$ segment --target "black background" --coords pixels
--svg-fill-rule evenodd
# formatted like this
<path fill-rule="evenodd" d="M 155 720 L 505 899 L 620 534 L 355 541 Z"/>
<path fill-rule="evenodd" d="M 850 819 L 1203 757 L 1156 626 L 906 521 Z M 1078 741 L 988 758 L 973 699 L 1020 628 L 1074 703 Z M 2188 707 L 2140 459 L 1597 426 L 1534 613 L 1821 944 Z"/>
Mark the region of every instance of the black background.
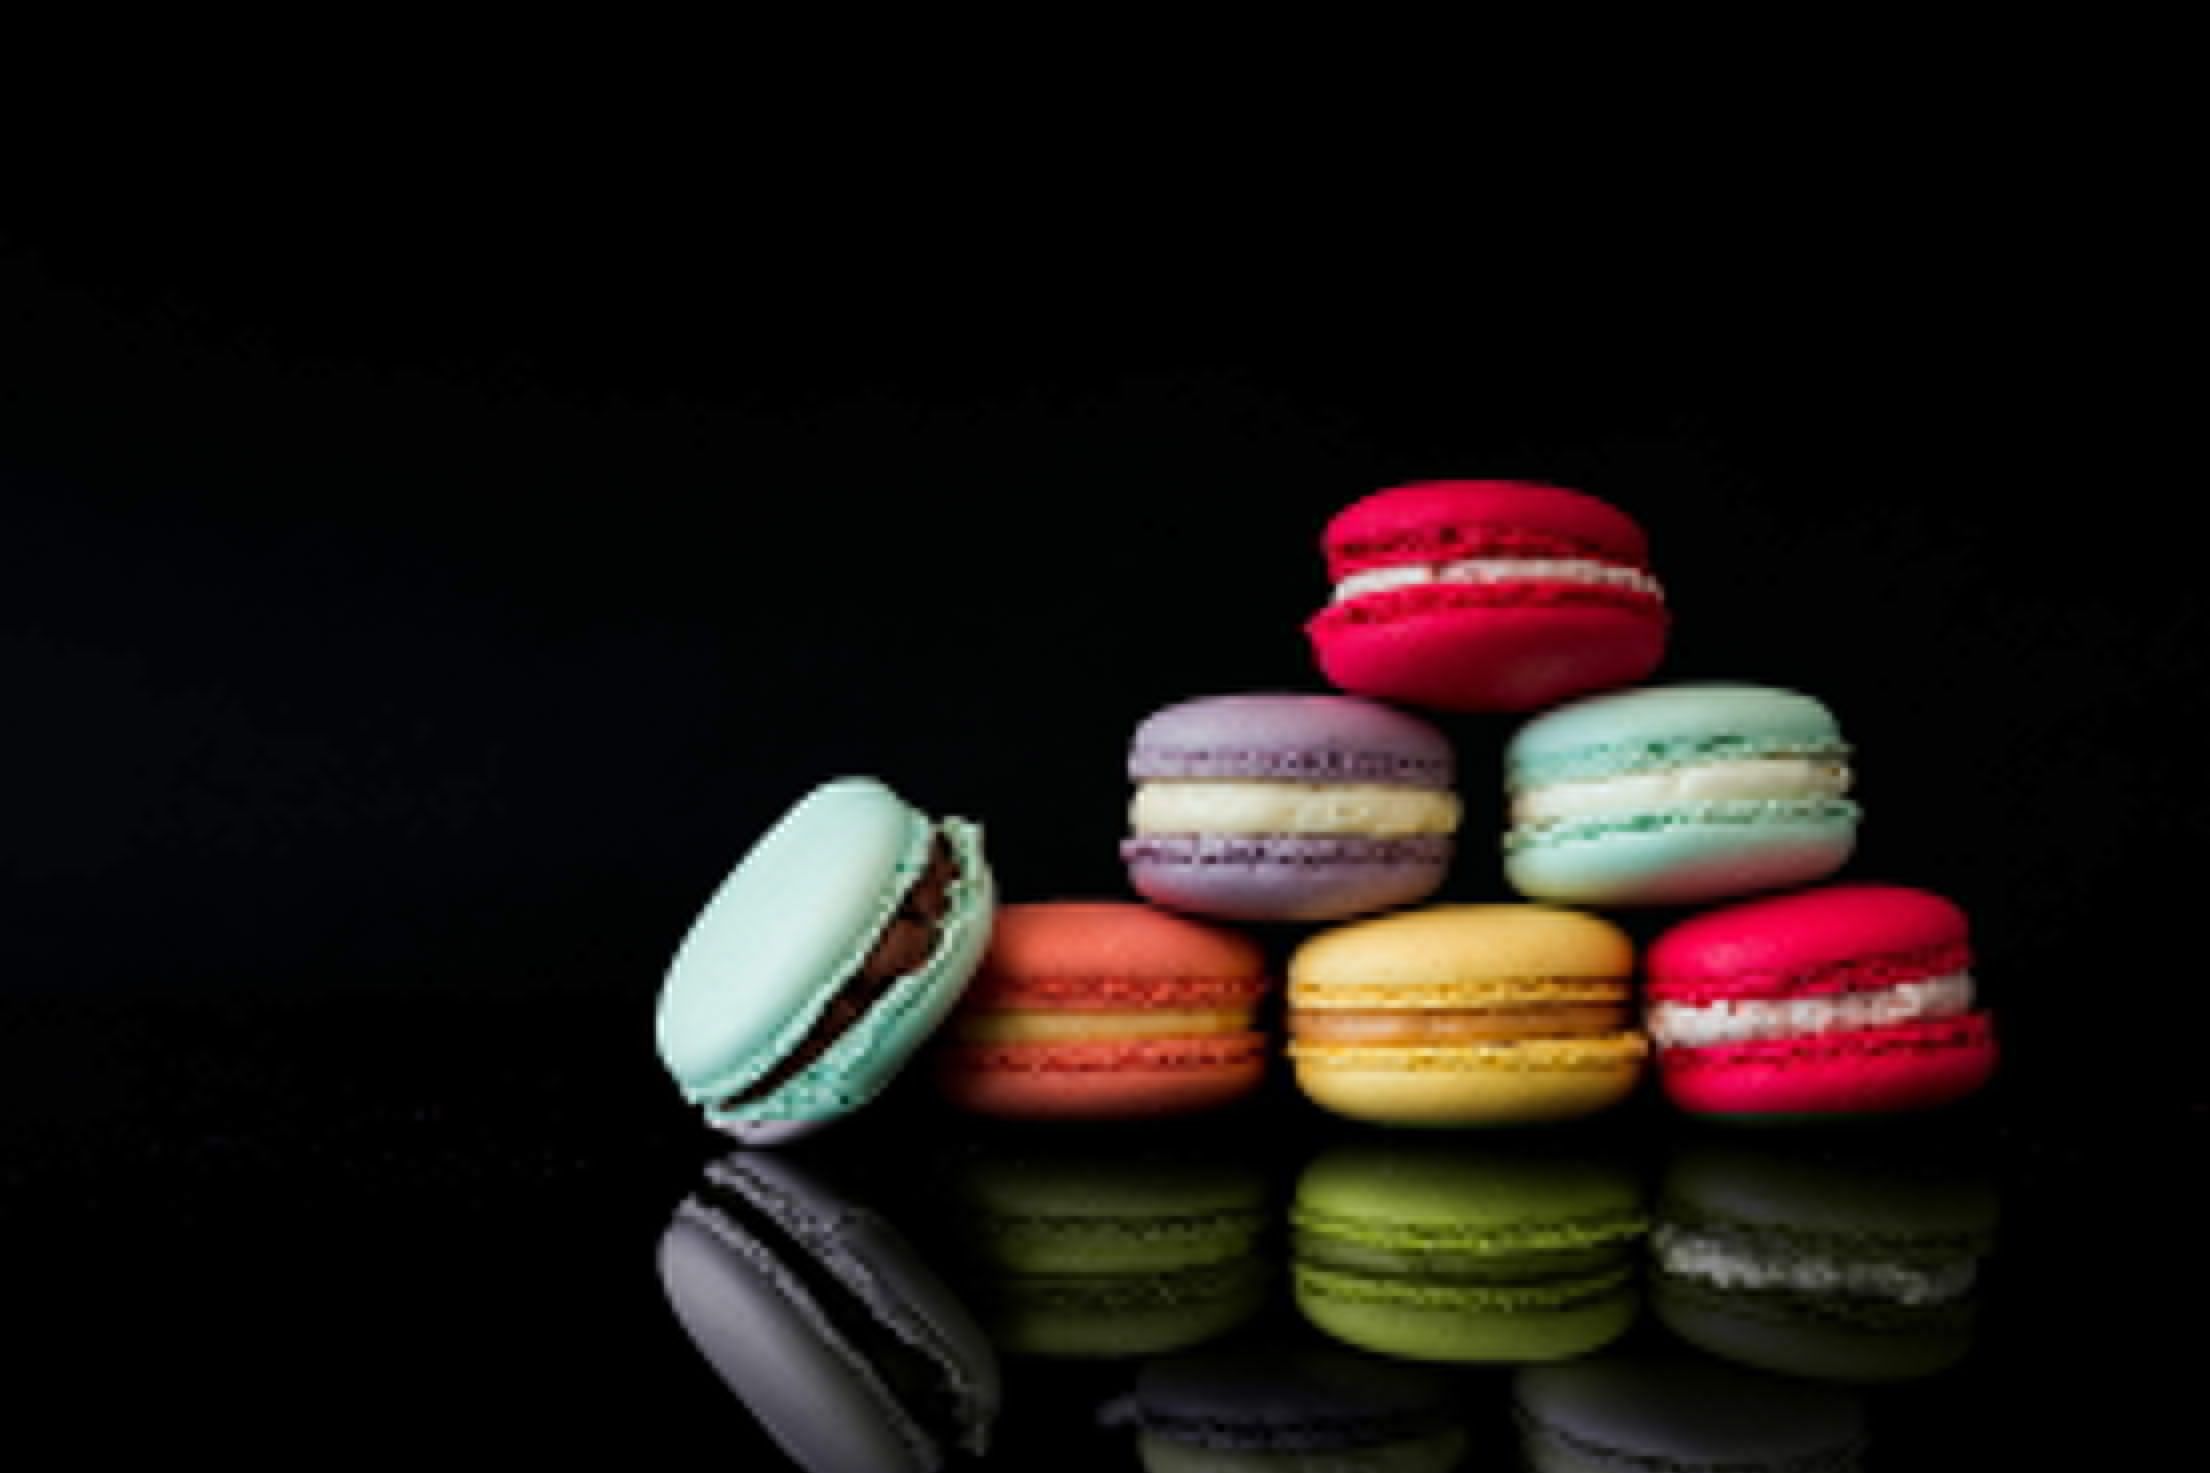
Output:
<path fill-rule="evenodd" d="M 2050 1273 L 2076 1249 L 2068 1173 L 2111 1160 L 2137 1177 L 2193 1142 L 2207 1098 L 2190 1060 L 2203 1012 L 2174 934 L 2191 911 L 2203 812 L 2190 717 L 2204 614 L 2184 477 L 2153 449 L 2174 398 L 2151 369 L 2165 306 L 2139 252 L 2004 171 L 1844 174 L 1838 157 L 1793 161 L 1812 188 L 1633 193 L 1474 210 L 1445 183 L 1354 210 L 1220 163 L 1168 194 L 1095 170 L 954 180 L 924 157 L 861 170 L 631 173 L 475 153 L 397 180 L 369 176 L 366 151 L 232 188 L 149 136 L 126 178 L 108 172 L 0 239 L 0 630 L 7 674 L 5 1174 L 25 1324 L 57 1385 L 123 1385 L 171 1439 L 271 1432 L 271 1401 L 404 1445 L 423 1426 L 497 1446 L 624 1430 L 646 1381 L 673 1378 L 680 1439 L 750 1435 L 676 1340 L 651 1285 L 650 1242 L 709 1147 L 658 1074 L 649 1029 L 659 970 L 694 909 L 754 834 L 814 781 L 873 771 L 928 809 L 981 819 L 1008 899 L 1118 893 L 1126 735 L 1151 708 L 1197 693 L 1320 687 L 1299 627 L 1325 596 L 1318 529 L 1346 501 L 1402 478 L 1527 476 L 1595 491 L 1643 522 L 1678 622 L 1662 677 L 1764 680 L 1821 695 L 1855 743 L 1866 826 L 1851 873 L 1943 889 L 1969 908 L 2009 1056 L 1988 1117 L 2030 1212 L 2016 1274 Z M 1508 719 L 1455 718 L 1469 823 L 1448 898 L 1498 898 L 1496 756 Z M 844 1145 L 892 1195 L 926 1187 L 899 1149 L 932 1107 L 910 1091 Z M 1259 1119 L 1304 1129 L 1297 1101 L 1274 1098 Z"/>

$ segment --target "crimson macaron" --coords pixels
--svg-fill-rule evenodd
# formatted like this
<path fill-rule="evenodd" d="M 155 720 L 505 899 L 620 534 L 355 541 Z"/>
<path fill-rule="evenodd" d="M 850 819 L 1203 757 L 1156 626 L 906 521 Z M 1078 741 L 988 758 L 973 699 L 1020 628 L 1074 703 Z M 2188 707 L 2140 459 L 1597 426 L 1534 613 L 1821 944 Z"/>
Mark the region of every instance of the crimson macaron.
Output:
<path fill-rule="evenodd" d="M 1346 691 L 1426 707 L 1457 711 L 1526 711 L 1645 678 L 1663 657 L 1668 618 L 1641 528 L 1621 510 L 1585 493 L 1544 485 L 1502 481 L 1429 481 L 1385 489 L 1355 502 L 1332 518 L 1322 537 L 1334 600 L 1305 627 L 1327 678 Z"/>
<path fill-rule="evenodd" d="M 1059 901 L 1002 906 L 980 969 L 948 1024 L 936 1061 L 937 1082 L 951 1102 L 978 1113 L 1011 1118 L 1121 1118 L 1181 1114 L 1225 1105 L 1251 1092 L 1262 1080 L 1268 1045 L 1254 1025 L 1254 1011 L 1269 985 L 1263 952 L 1256 942 L 1233 930 L 1128 901 Z"/>
<path fill-rule="evenodd" d="M 1958 905 L 1930 891 L 1891 885 L 1838 884 L 1742 903 L 1694 916 L 1660 935 L 1646 951 L 1647 1021 L 1665 1091 L 1679 1107 L 1699 1115 L 1752 1119 L 1886 1114 L 1948 1104 L 1980 1090 L 1994 1071 L 1997 1051 L 1990 1013 L 1976 1007 L 1968 920 Z"/>

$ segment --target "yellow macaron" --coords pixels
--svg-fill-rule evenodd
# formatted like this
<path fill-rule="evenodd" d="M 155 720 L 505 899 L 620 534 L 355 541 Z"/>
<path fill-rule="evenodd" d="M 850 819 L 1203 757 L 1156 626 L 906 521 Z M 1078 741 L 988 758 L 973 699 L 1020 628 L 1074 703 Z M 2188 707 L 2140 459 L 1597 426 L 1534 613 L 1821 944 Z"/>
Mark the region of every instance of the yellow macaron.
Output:
<path fill-rule="evenodd" d="M 1379 1123 L 1424 1126 L 1468 1126 L 1564 1119 L 1595 1113 L 1627 1097 L 1639 1077 L 1648 1045 L 1633 1023 L 1633 945 L 1619 927 L 1588 913 L 1536 904 L 1439 905 L 1361 921 L 1320 932 L 1298 948 L 1289 964 L 1290 1051 L 1300 1088 L 1315 1102 L 1339 1114 Z"/>

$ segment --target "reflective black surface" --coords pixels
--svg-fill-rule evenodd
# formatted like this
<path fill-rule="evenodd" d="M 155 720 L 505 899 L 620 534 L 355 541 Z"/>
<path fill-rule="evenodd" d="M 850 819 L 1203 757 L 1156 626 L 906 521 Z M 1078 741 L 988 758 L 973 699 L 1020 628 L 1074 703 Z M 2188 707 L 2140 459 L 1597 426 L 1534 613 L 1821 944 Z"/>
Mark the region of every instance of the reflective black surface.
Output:
<path fill-rule="evenodd" d="M 1651 1350 L 1844 1388 L 1874 1468 L 2192 1465 L 2204 1276 L 2193 1196 L 2210 1131 L 2191 931 L 2200 908 L 2202 579 L 2187 498 L 2195 456 L 2154 454 L 2181 375 L 2135 337 L 2172 313 L 2140 268 L 2146 233 L 2092 220 L 2108 254 L 2083 256 L 2032 159 L 2017 220 L 1978 223 L 1967 180 L 2004 121 L 1971 108 L 1960 147 L 1909 139 L 1921 189 L 1870 208 L 1791 156 L 1763 167 L 1713 248 L 1601 190 L 1594 222 L 1496 210 L 1469 231 L 1425 213 L 1459 175 L 1348 218 L 1372 253 L 1300 252 L 1307 174 L 1231 241 L 1077 169 L 1039 215 L 1036 168 L 947 202 L 933 153 L 887 194 L 836 168 L 795 208 L 726 151 L 657 188 L 614 150 L 621 208 L 599 208 L 565 152 L 517 198 L 467 176 L 432 201 L 334 165 L 224 192 L 177 114 L 68 207 L 0 237 L 0 648 L 8 684 L 0 873 L 0 1303 L 11 1432 L 100 1460 L 591 1457 L 772 1468 L 780 1455 L 667 1302 L 656 1257 L 670 1222 L 726 1148 L 682 1108 L 651 1055 L 651 1000 L 680 928 L 747 842 L 804 788 L 840 772 L 876 771 L 927 809 L 980 819 L 1008 899 L 1119 894 L 1126 735 L 1147 710 L 1196 694 L 1317 684 L 1298 626 L 1325 594 L 1316 532 L 1347 499 L 1407 477 L 1505 475 L 1583 486 L 1642 521 L 1677 618 L 1663 676 L 1797 685 L 1831 703 L 1858 752 L 1866 823 L 1850 876 L 1934 887 L 1966 906 L 2006 1057 L 1994 1094 L 1945 1122 L 1711 1142 L 1651 1101 L 1529 1149 L 1601 1154 L 1647 1204 L 1628 1328 L 1594 1354 Z M 1198 1125 L 1069 1134 L 982 1129 L 907 1087 L 790 1158 L 893 1228 L 1007 1348 L 994 1466 L 1128 1468 L 1198 1386 L 1289 1380 L 1408 1436 L 1463 1437 L 1466 1467 L 1512 1468 L 1523 1454 L 1508 1364 L 1309 1386 L 1327 1359 L 1237 1357 L 1248 1342 L 1342 1351 L 1297 1306 L 1292 1203 L 1312 1161 L 1374 1139 L 1311 1110 L 1277 1077 L 1262 1101 Z M 1158 1304 L 1143 1274 L 1098 1290 L 1032 1259 L 1012 1273 L 974 1179 L 1004 1157 L 1054 1160 L 1101 1201 L 1162 1150 L 1241 1204 L 1193 1281 L 1207 1315 L 1038 1320 L 1036 1304 Z M 1855 1195 L 1929 1213 L 1925 1242 L 1861 1260 L 1788 1225 L 1716 1222 L 1703 1193 L 1747 1178 L 1784 1205 Z M 1453 719 L 1468 826 L 1446 899 L 1498 899 L 1499 718 Z M 1780 174 L 1809 182 L 1805 208 L 1773 216 Z M 1171 1362 L 1198 1329 L 1228 1366 Z M 1432 279 L 1406 266 L 1410 238 L 1441 245 Z"/>
<path fill-rule="evenodd" d="M 255 1054 L 300 1043 L 242 1015 L 190 1025 L 145 1009 L 136 1042 L 165 1056 L 141 1066 L 162 1088 L 127 1100 L 45 1092 L 43 1109 L 11 1109 L 5 1179 L 10 1333 L 26 1349 L 17 1417 L 120 1454 L 195 1447 L 275 1460 L 311 1438 L 396 1456 L 434 1447 L 534 1457 L 592 1437 L 750 1467 L 782 1466 L 758 1419 L 692 1344 L 655 1273 L 656 1245 L 727 1144 L 690 1122 L 633 1048 L 607 1062 L 596 1028 L 540 1029 L 530 1056 L 485 1065 L 505 1021 L 456 1008 L 439 1017 L 439 1046 L 409 1040 L 430 1018 L 327 1008 L 317 1018 L 349 1033 L 344 1076 Z M 1676 1120 L 1647 1098 L 1607 1122 L 1519 1137 L 1514 1148 L 1562 1159 L 1599 1159 L 1631 1181 L 1650 1218 L 1633 1254 L 1634 1322 L 1599 1355 L 1657 1348 L 1842 1387 L 1863 1406 L 1874 1468 L 2004 1466 L 2059 1438 L 2163 1438 L 2155 1389 L 2169 1379 L 2155 1329 L 2199 1306 L 2201 1274 L 2163 1224 L 2179 1219 L 2201 1147 L 2191 1130 L 2104 1131 L 2009 1109 L 1999 1095 L 1940 1120 L 1841 1131 L 1717 1133 Z M 1131 1397 L 1147 1368 L 1193 1346 L 1329 1345 L 1358 1359 L 1299 1312 L 1289 1217 L 1299 1179 L 1317 1157 L 1390 1145 L 1393 1133 L 1330 1122 L 1279 1087 L 1258 1103 L 1197 1124 L 1084 1130 L 990 1127 L 949 1116 L 910 1084 L 841 1128 L 781 1153 L 794 1168 L 883 1219 L 999 1342 L 1005 1398 L 988 1467 L 1138 1467 Z M 1079 1259 L 1011 1267 L 1001 1251 L 1006 1171 L 1050 1177 L 1045 1196 L 1096 1213 L 1159 1211 L 1162 1179 L 1225 1200 L 1243 1224 L 1196 1255 L 1237 1260 L 1211 1287 L 1157 1289 L 1174 1274 L 1155 1261 L 1121 1266 L 1125 1287 L 1098 1298 L 1034 1292 L 1038 1274 L 1088 1272 Z M 1511 1357 L 1441 1369 L 1469 1467 L 1515 1466 Z M 1763 1197 L 1780 1220 L 1727 1237 L 1685 1202 L 1695 1179 Z M 1872 1194 L 1897 1241 L 1850 1244 L 1816 1222 Z M 2144 1398 L 2140 1419 L 2112 1430 L 2100 1407 L 2115 1383 Z M 1420 1149 L 1482 1159 L 1493 1139 L 1422 1136 Z M 1705 1294 L 1742 1300 L 1735 1316 L 1695 1318 L 1695 1273 Z M 55 1022 L 43 1042 L 59 1051 L 83 1038 Z M 382 1079 L 362 1067 L 381 1052 L 405 1069 Z"/>

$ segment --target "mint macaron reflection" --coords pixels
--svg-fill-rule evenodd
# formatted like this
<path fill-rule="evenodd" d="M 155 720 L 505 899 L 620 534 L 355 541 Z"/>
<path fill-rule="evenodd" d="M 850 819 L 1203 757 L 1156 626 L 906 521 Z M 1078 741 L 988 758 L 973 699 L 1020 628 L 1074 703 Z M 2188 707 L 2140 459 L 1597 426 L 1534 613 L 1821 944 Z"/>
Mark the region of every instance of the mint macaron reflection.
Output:
<path fill-rule="evenodd" d="M 663 1234 L 658 1257 L 663 1288 L 680 1324 L 709 1364 L 795 1462 L 810 1473 L 929 1473 L 944 1466 L 953 1449 L 984 1452 L 1001 1402 L 999 1369 L 993 1348 L 967 1312 L 891 1225 L 868 1209 L 834 1194 L 784 1159 L 744 1151 L 715 1163 Z"/>

